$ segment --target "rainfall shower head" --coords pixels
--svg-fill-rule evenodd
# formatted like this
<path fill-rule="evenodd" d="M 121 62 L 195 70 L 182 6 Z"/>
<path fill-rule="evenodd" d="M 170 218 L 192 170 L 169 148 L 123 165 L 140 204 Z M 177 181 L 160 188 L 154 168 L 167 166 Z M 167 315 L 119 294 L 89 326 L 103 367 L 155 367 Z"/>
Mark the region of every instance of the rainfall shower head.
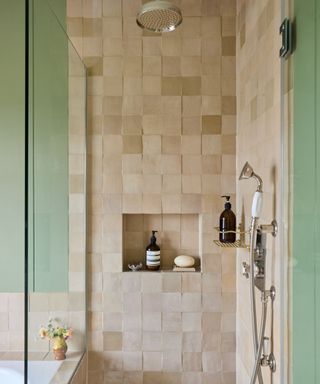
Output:
<path fill-rule="evenodd" d="M 239 177 L 239 180 L 248 179 L 252 177 L 255 178 L 258 184 L 257 191 L 262 192 L 262 187 L 263 183 L 261 177 L 256 174 L 255 174 L 251 165 L 247 162 L 246 162 L 243 168 Z"/>
<path fill-rule="evenodd" d="M 136 17 L 137 24 L 142 28 L 150 31 L 159 33 L 164 32 L 169 32 L 173 31 L 181 24 L 182 20 L 182 14 L 180 9 L 169 1 L 161 0 L 154 0 L 144 4 L 141 8 Z"/>

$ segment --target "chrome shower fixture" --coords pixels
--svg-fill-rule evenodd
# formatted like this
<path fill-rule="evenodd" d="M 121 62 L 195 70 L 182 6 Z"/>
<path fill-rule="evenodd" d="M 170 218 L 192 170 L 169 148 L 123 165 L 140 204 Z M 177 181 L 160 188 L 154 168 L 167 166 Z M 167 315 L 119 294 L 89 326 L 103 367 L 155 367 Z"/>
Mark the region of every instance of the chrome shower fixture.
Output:
<path fill-rule="evenodd" d="M 266 263 L 267 251 L 266 240 L 268 232 L 276 237 L 277 231 L 277 224 L 274 219 L 271 224 L 263 225 L 258 226 L 258 220 L 261 214 L 263 195 L 262 189 L 263 183 L 261 177 L 256 174 L 250 164 L 246 162 L 240 174 L 239 180 L 254 178 L 257 182 L 257 188 L 253 196 L 251 212 L 250 241 L 249 255 L 250 261 L 250 265 L 245 262 L 242 263 L 242 273 L 246 278 L 250 278 L 250 292 L 254 355 L 254 364 L 250 384 L 254 384 L 258 381 L 259 384 L 263 384 L 263 379 L 261 367 L 268 366 L 273 373 L 276 369 L 276 364 L 274 354 L 268 350 L 268 339 L 265 335 L 267 316 L 267 306 L 269 297 L 273 303 L 275 296 L 275 288 L 273 287 L 269 290 L 265 289 L 266 277 Z M 256 287 L 261 291 L 261 301 L 262 305 L 260 329 L 258 333 L 256 298 Z"/>
<path fill-rule="evenodd" d="M 261 177 L 256 174 L 253 170 L 252 166 L 247 162 L 246 162 L 243 168 L 239 177 L 239 180 L 250 179 L 248 178 L 254 177 L 258 184 L 257 190 L 258 192 L 262 192 L 262 188 L 263 184 Z"/>
<path fill-rule="evenodd" d="M 175 30 L 182 22 L 182 14 L 180 9 L 169 1 L 161 0 L 154 0 L 143 4 L 141 8 L 136 17 L 136 19 L 138 26 L 149 31 L 160 33 L 165 32 L 170 32 Z"/>

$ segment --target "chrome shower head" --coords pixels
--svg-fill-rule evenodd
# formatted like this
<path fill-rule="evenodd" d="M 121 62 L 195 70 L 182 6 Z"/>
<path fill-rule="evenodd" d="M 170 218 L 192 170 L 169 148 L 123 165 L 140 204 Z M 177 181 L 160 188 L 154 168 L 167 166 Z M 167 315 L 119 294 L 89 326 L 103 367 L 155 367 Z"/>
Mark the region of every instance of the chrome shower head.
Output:
<path fill-rule="evenodd" d="M 240 174 L 239 179 L 239 180 L 248 179 L 252 177 L 255 178 L 258 184 L 257 191 L 262 192 L 262 188 L 263 184 L 261 177 L 254 173 L 252 166 L 247 162 L 246 162 Z"/>
<path fill-rule="evenodd" d="M 150 31 L 160 33 L 165 32 L 169 32 L 173 31 L 181 24 L 182 20 L 182 14 L 180 9 L 169 1 L 161 0 L 154 0 L 143 4 L 141 8 L 136 17 L 137 24 L 142 28 Z"/>

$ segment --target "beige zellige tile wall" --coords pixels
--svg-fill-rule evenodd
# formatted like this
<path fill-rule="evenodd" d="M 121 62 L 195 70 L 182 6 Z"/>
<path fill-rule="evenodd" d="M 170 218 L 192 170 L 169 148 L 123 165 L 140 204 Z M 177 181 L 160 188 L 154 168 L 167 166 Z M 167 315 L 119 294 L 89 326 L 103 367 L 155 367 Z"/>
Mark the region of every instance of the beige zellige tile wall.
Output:
<path fill-rule="evenodd" d="M 237 121 L 237 174 L 238 176 L 246 160 L 250 162 L 256 172 L 263 178 L 264 202 L 260 223 L 264 224 L 269 223 L 274 219 L 281 220 L 280 197 L 281 190 L 280 147 L 281 143 L 280 110 L 280 69 L 279 48 L 281 44 L 279 32 L 281 9 L 281 2 L 274 0 L 259 1 L 237 0 Z M 249 281 L 241 276 L 241 265 L 243 261 L 249 262 L 249 255 L 247 251 L 239 250 L 237 257 L 237 304 L 237 384 L 247 384 L 250 380 L 253 365 L 252 338 L 249 287 Z M 277 290 L 277 296 L 274 305 L 273 320 L 274 326 L 272 335 L 270 324 L 270 311 L 266 330 L 266 336 L 273 337 L 273 352 L 280 365 L 280 324 L 281 308 L 280 304 L 281 286 L 281 262 L 284 256 L 280 251 L 279 236 L 274 239 L 270 235 L 267 239 L 267 249 L 266 286 L 267 290 L 273 284 Z M 251 180 L 238 181 L 237 190 L 237 206 L 238 216 L 246 216 L 246 227 L 249 227 L 252 196 L 256 188 L 256 183 Z M 276 369 L 272 383 L 280 384 L 280 369 Z M 266 382 L 271 382 L 269 368 L 263 368 L 263 374 Z M 261 307 L 259 294 L 257 300 L 259 311 Z"/>
<path fill-rule="evenodd" d="M 136 24 L 135 17 L 142 0 L 68 0 L 68 31 L 88 67 L 88 214 L 89 284 L 89 382 L 94 384 L 107 383 L 230 383 L 235 383 L 235 251 L 222 251 L 212 243 L 214 232 L 223 204 L 220 194 L 230 194 L 235 201 L 235 135 L 236 113 L 235 82 L 235 26 L 236 0 L 188 0 L 174 1 L 181 6 L 184 17 L 183 24 L 173 33 L 160 35 L 143 32 Z M 197 215 L 200 221 L 199 246 L 202 268 L 202 274 L 144 273 L 122 272 L 123 248 L 123 214 L 182 215 Z"/>

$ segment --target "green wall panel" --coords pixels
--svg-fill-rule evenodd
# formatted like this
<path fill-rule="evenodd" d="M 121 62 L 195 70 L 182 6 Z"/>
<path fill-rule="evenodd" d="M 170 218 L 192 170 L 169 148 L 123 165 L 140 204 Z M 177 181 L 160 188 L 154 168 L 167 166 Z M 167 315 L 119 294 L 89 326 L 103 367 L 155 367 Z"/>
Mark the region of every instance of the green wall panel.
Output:
<path fill-rule="evenodd" d="M 34 166 L 33 170 L 34 214 L 33 218 L 34 232 L 34 291 L 67 291 L 69 262 L 68 257 L 68 119 L 68 42 L 64 31 L 47 3 L 42 0 L 34 0 L 33 77 L 33 158 Z M 59 0 L 54 2 L 63 6 L 65 16 L 65 0 Z"/>
<path fill-rule="evenodd" d="M 319 249 L 320 231 L 320 212 L 319 208 L 320 198 L 320 158 L 319 154 L 320 146 L 320 85 L 319 81 L 320 69 L 320 36 L 319 32 L 320 24 L 319 14 L 320 0 L 295 0 L 295 9 L 297 45 L 294 55 L 294 120 L 293 173 L 293 255 L 294 263 L 292 289 L 292 319 L 293 323 L 292 342 L 292 375 L 294 384 L 304 382 L 310 384 L 320 383 L 319 366 L 319 327 L 320 293 L 319 289 L 320 275 L 319 263 L 320 259 Z"/>
<path fill-rule="evenodd" d="M 29 233 L 30 290 L 41 291 L 68 291 L 68 285 L 68 146 L 68 41 L 64 30 L 61 26 L 66 24 L 66 0 L 50 0 L 50 7 L 46 0 L 31 0 L 31 25 L 33 30 L 30 36 L 30 102 L 29 109 L 31 118 L 30 125 L 30 191 L 29 210 L 30 214 Z M 0 27 L 1 68 L 0 75 L 0 173 L 1 182 L 0 195 L 0 270 L 2 274 L 0 280 L 0 292 L 22 292 L 24 284 L 24 181 L 25 97 L 25 61 L 24 0 L 1 0 Z"/>
<path fill-rule="evenodd" d="M 1 0 L 0 25 L 0 49 L 1 53 L 0 90 L 0 206 L 0 292 L 14 292 L 23 290 L 24 252 L 24 134 L 25 130 L 24 111 L 24 28 L 24 0 Z"/>

